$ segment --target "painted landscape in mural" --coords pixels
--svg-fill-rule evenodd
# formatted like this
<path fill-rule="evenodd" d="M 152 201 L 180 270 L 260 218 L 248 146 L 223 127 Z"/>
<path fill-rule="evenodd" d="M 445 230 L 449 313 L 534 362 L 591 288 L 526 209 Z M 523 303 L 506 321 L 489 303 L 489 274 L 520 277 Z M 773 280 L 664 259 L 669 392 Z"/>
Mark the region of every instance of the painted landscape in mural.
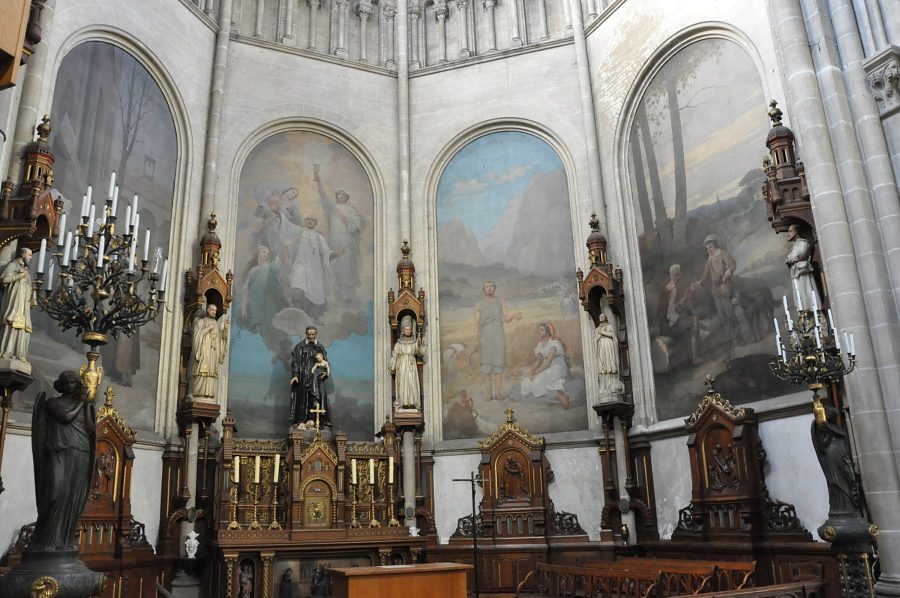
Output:
<path fill-rule="evenodd" d="M 438 248 L 443 431 L 444 440 L 483 437 L 505 421 L 504 410 L 512 407 L 518 421 L 535 434 L 578 430 L 587 428 L 582 347 L 575 279 L 572 229 L 565 169 L 557 154 L 547 143 L 532 135 L 520 132 L 495 132 L 470 142 L 450 161 L 440 180 L 437 194 Z"/>
<path fill-rule="evenodd" d="M 370 439 L 373 433 L 373 366 L 374 362 L 373 309 L 373 196 L 371 183 L 361 164 L 344 145 L 314 132 L 294 131 L 273 135 L 254 148 L 241 171 L 238 203 L 233 314 L 229 361 L 228 404 L 243 437 L 280 437 L 287 433 L 290 423 L 290 374 L 291 351 L 309 324 L 317 327 L 319 340 L 325 346 L 332 373 L 328 390 L 332 424 L 356 439 Z"/>
<path fill-rule="evenodd" d="M 769 373 L 768 360 L 774 353 L 773 316 L 780 312 L 780 299 L 790 282 L 784 259 L 789 249 L 768 224 L 760 189 L 765 177 L 760 168 L 768 126 L 766 102 L 756 68 L 744 50 L 726 40 L 703 40 L 685 48 L 669 60 L 652 80 L 637 109 L 631 131 L 629 163 L 650 335 L 659 420 L 685 416 L 693 410 L 706 390 L 702 382 L 707 374 L 716 377 L 716 388 L 733 403 L 738 404 L 791 393 L 791 386 L 777 380 Z"/>
<path fill-rule="evenodd" d="M 141 228 L 151 228 L 151 247 L 161 246 L 164 256 L 168 251 L 177 154 L 176 134 L 171 112 L 157 83 L 137 60 L 122 49 L 107 43 L 89 42 L 75 47 L 62 61 L 55 86 L 51 115 L 52 132 L 50 141 L 56 160 L 53 167 L 55 189 L 62 194 L 71 224 L 73 203 L 76 211 L 88 185 L 92 185 L 95 204 L 105 195 L 111 172 L 116 172 L 121 197 L 130 200 L 136 194 L 140 197 Z M 143 430 L 154 429 L 162 321 L 161 317 L 141 328 L 134 336 L 112 339 L 101 351 L 104 374 L 103 387 L 111 386 L 116 394 L 116 407 L 131 427 Z M 33 401 L 41 390 L 54 394 L 52 383 L 63 369 L 78 370 L 86 361 L 85 348 L 73 330 L 63 332 L 41 309 L 35 308 L 32 313 L 34 330 L 29 351 L 35 382 L 15 399 L 15 418 L 30 422 Z"/>

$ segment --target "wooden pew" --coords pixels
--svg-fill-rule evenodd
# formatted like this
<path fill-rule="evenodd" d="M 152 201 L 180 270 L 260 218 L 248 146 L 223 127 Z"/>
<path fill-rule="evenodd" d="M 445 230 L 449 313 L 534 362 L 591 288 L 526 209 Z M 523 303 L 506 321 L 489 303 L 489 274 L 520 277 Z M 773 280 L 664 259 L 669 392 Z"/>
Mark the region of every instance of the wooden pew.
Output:
<path fill-rule="evenodd" d="M 539 563 L 534 571 L 530 572 L 517 586 L 516 597 L 538 596 L 548 598 L 580 598 L 598 596 L 606 598 L 652 598 L 659 595 L 660 581 L 660 574 L 647 571 L 628 571 Z"/>
<path fill-rule="evenodd" d="M 827 583 L 822 580 L 817 581 L 808 581 L 796 582 L 736 590 L 720 591 L 702 594 L 688 595 L 672 598 L 685 598 L 689 596 L 693 598 L 738 598 L 742 597 L 765 598 L 824 598 L 828 596 L 826 589 Z"/>
<path fill-rule="evenodd" d="M 663 559 L 624 557 L 614 563 L 629 566 L 638 564 L 645 567 L 656 567 L 663 571 L 674 571 L 688 562 L 699 567 L 711 567 L 715 569 L 711 583 L 704 591 L 712 591 L 736 590 L 754 586 L 752 578 L 755 571 L 755 561 L 710 561 L 675 559 Z"/>

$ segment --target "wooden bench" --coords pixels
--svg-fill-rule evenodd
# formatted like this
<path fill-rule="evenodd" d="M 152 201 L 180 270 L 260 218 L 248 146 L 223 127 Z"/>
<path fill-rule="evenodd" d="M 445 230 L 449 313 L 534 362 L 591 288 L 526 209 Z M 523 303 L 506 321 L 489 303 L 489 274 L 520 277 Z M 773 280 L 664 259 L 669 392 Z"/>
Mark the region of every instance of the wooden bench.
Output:
<path fill-rule="evenodd" d="M 744 597 L 767 598 L 827 598 L 826 588 L 827 584 L 823 579 L 818 581 L 810 581 L 796 582 L 736 590 L 728 590 L 702 594 L 686 595 L 677 598 L 685 598 L 689 596 L 693 598 L 733 598 Z"/>
<path fill-rule="evenodd" d="M 713 591 L 736 590 L 754 586 L 752 577 L 755 571 L 755 561 L 708 561 L 698 560 L 641 558 L 633 557 L 624 557 L 614 563 L 618 565 L 656 568 L 661 571 L 668 572 L 688 571 L 693 567 L 713 570 L 710 584 L 700 591 Z M 696 584 L 693 588 L 681 593 L 697 592 Z"/>
<path fill-rule="evenodd" d="M 516 587 L 516 597 L 537 596 L 549 598 L 651 598 L 659 595 L 660 581 L 660 574 L 647 571 L 629 571 L 539 563 Z"/>

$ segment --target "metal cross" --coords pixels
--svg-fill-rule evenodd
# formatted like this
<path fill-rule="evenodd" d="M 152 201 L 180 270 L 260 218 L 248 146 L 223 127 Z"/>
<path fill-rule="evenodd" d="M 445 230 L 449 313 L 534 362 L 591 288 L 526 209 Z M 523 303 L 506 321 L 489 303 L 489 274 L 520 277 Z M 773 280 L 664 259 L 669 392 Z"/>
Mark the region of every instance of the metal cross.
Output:
<path fill-rule="evenodd" d="M 308 412 L 316 414 L 315 426 L 316 432 L 318 434 L 320 426 L 320 414 L 326 413 L 326 410 L 321 408 L 319 402 L 317 401 L 314 408 Z"/>

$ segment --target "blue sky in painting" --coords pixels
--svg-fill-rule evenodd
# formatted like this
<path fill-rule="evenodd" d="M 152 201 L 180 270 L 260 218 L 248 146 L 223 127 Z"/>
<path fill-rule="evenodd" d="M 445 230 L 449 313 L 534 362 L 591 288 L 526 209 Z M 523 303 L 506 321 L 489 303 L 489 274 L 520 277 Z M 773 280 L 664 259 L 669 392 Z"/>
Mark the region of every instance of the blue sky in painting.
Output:
<path fill-rule="evenodd" d="M 480 239 L 496 225 L 510 201 L 523 193 L 536 173 L 564 168 L 561 161 L 551 146 L 542 140 L 528 133 L 508 131 L 485 135 L 469 143 L 453 157 L 442 175 L 438 186 L 437 199 L 439 206 L 437 213 L 438 226 L 455 219 L 463 220 L 471 231 Z"/>

